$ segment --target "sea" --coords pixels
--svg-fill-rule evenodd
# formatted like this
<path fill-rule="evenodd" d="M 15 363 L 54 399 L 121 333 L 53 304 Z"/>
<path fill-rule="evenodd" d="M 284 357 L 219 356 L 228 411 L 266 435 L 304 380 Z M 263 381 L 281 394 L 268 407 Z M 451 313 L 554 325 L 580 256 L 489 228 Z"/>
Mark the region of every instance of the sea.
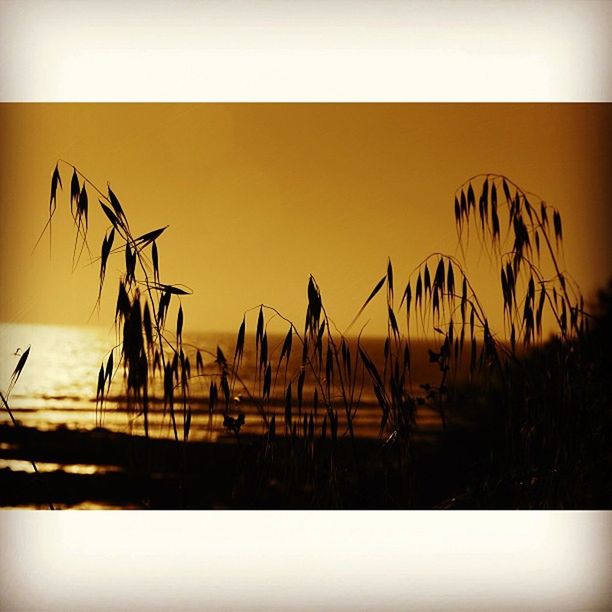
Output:
<path fill-rule="evenodd" d="M 99 369 L 107 360 L 112 350 L 115 366 L 120 363 L 119 341 L 113 328 L 57 325 L 2 323 L 0 327 L 0 389 L 5 395 L 9 390 L 8 404 L 18 424 L 43 430 L 62 428 L 85 430 L 104 428 L 114 432 L 144 434 L 144 416 L 128 404 L 122 367 L 116 367 L 113 381 L 103 405 L 96 401 Z M 192 374 L 196 372 L 196 347 L 201 350 L 205 375 L 192 377 L 189 387 L 191 415 L 189 438 L 193 440 L 214 440 L 228 433 L 223 424 L 222 408 L 211 415 L 209 411 L 209 391 L 211 378 L 218 370 L 214 360 L 218 346 L 231 361 L 236 343 L 236 334 L 199 333 L 184 337 L 183 346 L 191 364 Z M 243 386 L 234 380 L 230 413 L 235 417 L 242 411 L 245 415 L 244 433 L 264 433 L 265 426 L 249 396 L 258 396 L 262 380 L 257 378 L 255 339 L 247 335 L 244 355 L 240 370 Z M 358 405 L 355 420 L 355 434 L 359 436 L 380 436 L 381 411 L 367 377 L 354 387 L 353 394 L 354 405 Z M 286 372 L 284 366 L 274 371 L 272 392 L 267 414 L 277 413 L 277 421 L 282 421 L 285 408 L 287 382 L 293 381 L 293 409 L 296 414 L 296 385 L 301 349 L 294 338 L 292 359 Z M 164 408 L 160 374 L 151 384 L 153 398 L 149 410 L 149 434 L 156 437 L 171 438 L 174 432 L 169 410 Z M 436 384 L 440 374 L 427 358 L 427 349 L 436 345 L 418 341 L 412 348 L 412 372 L 411 385 L 415 395 L 422 393 L 422 384 Z M 417 413 L 417 423 L 423 429 L 440 427 L 440 416 L 433 410 L 422 406 Z M 379 338 L 361 339 L 361 345 L 375 362 L 382 358 L 384 340 Z M 284 336 L 270 336 L 268 343 L 271 361 L 278 360 Z M 312 402 L 315 382 L 307 377 L 303 392 L 303 410 Z M 22 355 L 29 349 L 28 358 L 17 380 L 11 388 L 11 377 Z M 179 430 L 183 432 L 183 403 L 177 398 L 176 415 Z M 333 402 L 338 406 L 341 426 L 344 407 L 337 384 Z M 12 423 L 4 408 L 0 415 L 0 423 Z M 325 412 L 320 403 L 316 425 L 321 425 Z M 357 344 L 352 342 L 352 356 L 354 361 Z"/>

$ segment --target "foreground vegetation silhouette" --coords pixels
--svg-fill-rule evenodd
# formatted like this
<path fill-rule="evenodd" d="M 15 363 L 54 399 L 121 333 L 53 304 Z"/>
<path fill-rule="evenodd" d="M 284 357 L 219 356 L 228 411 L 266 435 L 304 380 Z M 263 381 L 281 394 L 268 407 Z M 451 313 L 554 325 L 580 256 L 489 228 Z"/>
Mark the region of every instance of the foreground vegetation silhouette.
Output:
<path fill-rule="evenodd" d="M 85 452 L 82 432 L 60 431 L 45 433 L 13 428 L 4 435 L 32 449 L 80 448 L 79 460 L 88 463 L 115 463 L 126 468 L 120 474 L 88 476 L 87 492 L 75 493 L 70 475 L 48 475 L 44 493 L 64 503 L 101 498 L 140 508 L 607 508 L 611 503 L 606 475 L 610 467 L 610 287 L 600 295 L 600 311 L 587 314 L 580 289 L 563 267 L 563 228 L 560 212 L 500 174 L 472 176 L 454 195 L 454 217 L 461 254 L 473 243 L 498 267 L 505 329 L 493 330 L 466 268 L 465 259 L 438 252 L 428 255 L 400 285 L 390 262 L 344 334 L 334 327 L 314 276 L 308 278 L 304 324 L 301 328 L 265 303 L 244 313 L 232 352 L 189 345 L 184 339 L 184 301 L 191 291 L 183 285 L 161 281 L 159 244 L 167 227 L 137 233 L 132 230 L 125 210 L 110 186 L 103 192 L 75 167 L 60 159 L 52 174 L 48 226 L 49 238 L 62 183 L 60 167 L 71 169 L 70 208 L 75 227 L 74 266 L 87 250 L 90 197 L 110 224 L 100 247 L 98 305 L 102 297 L 110 257 L 123 261 L 116 299 L 115 322 L 118 344 L 105 355 L 98 376 L 96 410 L 101 424 L 114 377 L 122 375 L 127 409 L 143 424 L 143 436 L 116 434 L 89 436 Z M 383 299 L 388 329 L 379 355 L 358 333 L 349 336 L 365 312 Z M 415 355 L 421 338 L 427 338 L 428 358 L 439 374 L 434 382 L 414 381 Z M 360 436 L 357 427 L 367 393 L 375 397 L 379 414 L 376 436 Z M 210 432 L 220 419 L 227 435 L 215 442 L 192 437 L 193 419 L 206 419 Z M 150 425 L 151 409 L 160 403 L 171 424 L 172 440 L 164 439 Z M 417 416 L 425 409 L 438 414 L 442 428 L 434 437 L 422 435 Z M 278 343 L 269 328 L 272 320 L 287 326 Z M 206 411 L 198 410 L 195 388 L 205 389 Z M 4 489 L 16 491 L 23 485 L 15 474 Z M 549 341 L 542 340 L 547 324 L 556 330 Z"/>

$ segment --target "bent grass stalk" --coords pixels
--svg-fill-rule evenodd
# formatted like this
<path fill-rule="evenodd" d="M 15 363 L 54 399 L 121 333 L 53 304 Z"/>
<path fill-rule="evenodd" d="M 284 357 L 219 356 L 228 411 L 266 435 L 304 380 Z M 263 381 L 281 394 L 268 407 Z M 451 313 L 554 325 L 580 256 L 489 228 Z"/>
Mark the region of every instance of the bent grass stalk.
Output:
<path fill-rule="evenodd" d="M 12 411 L 8 402 L 10 394 L 15 386 L 28 359 L 31 347 L 29 346 L 22 354 L 12 374 L 6 394 L 0 393 L 0 401 L 9 416 L 14 427 L 18 428 L 19 424 Z M 40 474 L 39 470 L 34 460 L 29 460 L 35 473 Z M 55 510 L 54 506 L 50 500 L 47 504 L 50 510 Z"/>

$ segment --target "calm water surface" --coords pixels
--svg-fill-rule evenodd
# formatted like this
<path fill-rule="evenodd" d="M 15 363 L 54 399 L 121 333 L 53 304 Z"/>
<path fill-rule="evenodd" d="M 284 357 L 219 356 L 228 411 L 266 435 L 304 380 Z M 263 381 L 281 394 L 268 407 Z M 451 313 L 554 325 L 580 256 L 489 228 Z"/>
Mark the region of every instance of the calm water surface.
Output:
<path fill-rule="evenodd" d="M 23 371 L 10 396 L 10 404 L 18 421 L 24 425 L 44 429 L 51 429 L 61 426 L 79 429 L 91 429 L 99 425 L 116 432 L 143 433 L 142 417 L 127 410 L 123 387 L 123 377 L 120 369 L 116 371 L 113 384 L 103 412 L 97 411 L 95 402 L 98 373 L 101 363 L 106 361 L 110 351 L 117 343 L 114 330 L 105 328 L 15 324 L 0 324 L 0 388 L 6 390 L 20 355 L 31 345 L 30 355 Z M 193 415 L 190 438 L 195 439 L 214 438 L 223 431 L 221 416 L 208 418 L 208 386 L 211 378 L 194 379 L 191 385 Z M 369 385 L 365 384 L 355 392 L 361 394 L 361 405 L 357 418 L 357 435 L 377 435 L 381 411 L 377 406 Z M 198 334 L 185 339 L 185 343 L 214 351 L 218 343 L 228 357 L 233 354 L 235 335 Z M 160 402 L 153 403 L 150 415 L 150 426 L 154 436 L 172 437 L 171 423 Z M 234 406 L 247 414 L 246 431 L 256 432 L 264 430 L 260 420 L 244 398 L 248 395 L 236 387 L 235 394 L 242 402 Z M 248 338 L 242 370 L 244 381 L 254 380 L 255 350 L 250 351 Z M 280 416 L 284 412 L 284 374 L 280 372 L 273 397 L 274 408 Z M 422 427 L 437 426 L 440 420 L 433 411 L 421 410 L 417 418 Z M 416 376 L 429 382 L 436 382 L 436 372 L 421 359 L 417 363 L 420 369 Z M 371 355 L 382 350 L 382 342 L 373 340 L 367 350 Z M 270 350 L 279 352 L 283 337 L 270 339 Z M 204 362 L 211 372 L 215 371 L 212 357 L 204 354 Z M 304 404 L 311 397 L 313 389 L 307 383 L 304 388 Z M 0 416 L 0 422 L 9 422 L 9 416 L 4 411 Z M 188 354 L 195 372 L 195 351 Z M 119 350 L 114 351 L 115 365 L 119 360 Z M 294 356 L 299 360 L 299 351 L 294 348 Z M 419 380 L 413 383 L 417 389 Z"/>

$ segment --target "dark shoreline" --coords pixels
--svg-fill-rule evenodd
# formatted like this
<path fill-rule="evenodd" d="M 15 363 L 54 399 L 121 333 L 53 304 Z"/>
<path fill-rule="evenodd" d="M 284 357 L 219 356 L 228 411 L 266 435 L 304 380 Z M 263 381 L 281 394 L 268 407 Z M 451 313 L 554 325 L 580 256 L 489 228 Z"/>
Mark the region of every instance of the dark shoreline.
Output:
<path fill-rule="evenodd" d="M 262 435 L 240 434 L 239 439 L 228 434 L 215 441 L 191 441 L 186 444 L 166 439 L 151 439 L 102 429 L 79 430 L 62 427 L 47 432 L 25 426 L 0 425 L 0 459 L 41 463 L 38 475 L 28 463 L 27 471 L 0 468 L 0 507 L 47 508 L 50 502 L 57 508 L 89 507 L 143 509 L 352 509 L 570 509 L 591 510 L 608 509 L 612 502 L 608 476 L 609 452 L 580 474 L 579 481 L 572 471 L 540 470 L 526 480 L 510 467 L 496 465 L 492 458 L 495 447 L 500 444 L 490 428 L 473 422 L 451 426 L 446 430 L 416 430 L 409 455 L 405 455 L 406 444 L 385 444 L 383 439 L 338 437 L 334 443 L 330 438 L 310 440 L 300 437 L 275 436 L 273 441 Z M 76 473 L 69 466 L 88 466 L 93 473 Z"/>
<path fill-rule="evenodd" d="M 316 441 L 318 462 L 308 469 L 320 470 L 319 475 L 305 472 L 306 457 L 311 450 L 306 440 L 297 437 L 291 445 L 289 439 L 279 436 L 271 443 L 263 436 L 240 435 L 240 441 L 227 435 L 216 442 L 191 442 L 184 444 L 164 439 L 149 439 L 103 430 L 82 431 L 60 428 L 49 431 L 0 424 L 0 459 L 59 464 L 59 468 L 37 473 L 0 468 L 0 506 L 45 506 L 49 502 L 64 508 L 89 502 L 125 507 L 168 509 L 208 508 L 245 509 L 306 509 L 329 508 L 359 509 L 412 508 L 428 509 L 447 504 L 449 499 L 465 487 L 470 468 L 477 461 L 479 447 L 473 436 L 448 434 L 443 442 L 436 433 L 420 435 L 415 445 L 410 483 L 399 475 L 393 444 L 385 446 L 382 440 L 363 438 L 337 438 L 332 459 L 332 443 L 330 439 Z M 64 471 L 60 467 L 73 464 L 96 465 L 102 469 L 92 474 L 81 474 Z M 322 491 L 313 491 L 313 482 L 331 484 Z M 406 504 L 406 487 L 410 487 L 410 505 Z"/>

